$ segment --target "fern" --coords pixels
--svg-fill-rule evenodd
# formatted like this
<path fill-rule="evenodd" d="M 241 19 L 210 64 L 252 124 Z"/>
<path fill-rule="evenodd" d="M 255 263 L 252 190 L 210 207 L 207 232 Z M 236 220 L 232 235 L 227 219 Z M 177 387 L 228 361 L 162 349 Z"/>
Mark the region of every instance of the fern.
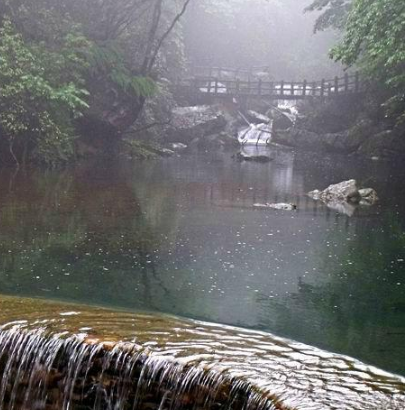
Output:
<path fill-rule="evenodd" d="M 135 76 L 133 76 L 131 82 L 131 87 L 135 94 L 141 96 L 146 97 L 150 97 L 154 95 L 157 89 L 157 87 L 155 81 L 149 77 Z"/>
<path fill-rule="evenodd" d="M 103 45 L 99 45 L 93 44 L 88 54 L 88 61 L 93 75 L 100 74 L 105 76 L 123 91 L 141 97 L 150 97 L 155 94 L 157 87 L 155 81 L 149 77 L 140 76 L 134 75 L 128 67 L 123 55 L 118 45 L 112 42 L 109 42 Z"/>

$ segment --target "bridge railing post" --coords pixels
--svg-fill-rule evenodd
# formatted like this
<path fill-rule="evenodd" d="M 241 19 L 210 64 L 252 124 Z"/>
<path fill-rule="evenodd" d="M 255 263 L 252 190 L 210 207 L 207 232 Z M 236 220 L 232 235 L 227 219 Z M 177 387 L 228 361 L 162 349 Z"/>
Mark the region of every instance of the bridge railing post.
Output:
<path fill-rule="evenodd" d="M 282 79 L 280 87 L 280 96 L 284 96 L 284 82 Z"/>
<path fill-rule="evenodd" d="M 346 71 L 344 78 L 344 82 L 345 82 L 344 86 L 345 92 L 346 94 L 349 90 L 349 76 L 347 72 Z"/>
<path fill-rule="evenodd" d="M 218 93 L 218 78 L 215 78 L 215 95 L 219 94 Z"/>
<path fill-rule="evenodd" d="M 308 80 L 304 79 L 302 92 L 302 96 L 305 97 L 307 92 L 307 81 Z"/>
<path fill-rule="evenodd" d="M 339 79 L 336 75 L 334 81 L 335 94 L 338 94 L 339 90 Z"/>
<path fill-rule="evenodd" d="M 312 96 L 314 97 L 316 96 L 317 88 L 317 84 L 318 83 L 314 82 L 312 84 Z"/>
<path fill-rule="evenodd" d="M 323 98 L 325 94 L 325 79 L 322 79 L 321 84 L 320 97 L 322 97 Z"/>
<path fill-rule="evenodd" d="M 294 96 L 294 90 L 295 92 L 294 87 L 294 83 L 295 82 L 291 81 L 291 96 Z"/>
<path fill-rule="evenodd" d="M 198 94 L 198 79 L 199 78 L 195 77 L 194 78 L 192 81 L 192 93 L 196 95 Z"/>
<path fill-rule="evenodd" d="M 212 85 L 211 76 L 208 77 L 207 88 L 207 93 L 210 94 L 211 94 L 211 89 Z"/>
<path fill-rule="evenodd" d="M 273 96 L 274 92 L 274 84 L 271 80 L 271 82 L 269 82 L 269 95 L 272 96 Z"/>

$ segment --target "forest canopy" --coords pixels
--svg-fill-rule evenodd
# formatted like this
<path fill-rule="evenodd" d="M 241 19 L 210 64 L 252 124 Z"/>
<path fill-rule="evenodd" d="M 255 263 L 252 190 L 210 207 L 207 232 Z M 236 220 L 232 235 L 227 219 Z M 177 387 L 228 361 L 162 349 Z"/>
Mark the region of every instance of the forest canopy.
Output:
<path fill-rule="evenodd" d="M 163 46 L 184 13 L 190 0 L 167 1 L 131 0 L 0 0 L 0 84 L 0 152 L 3 162 L 13 160 L 18 163 L 28 160 L 50 165 L 69 160 L 74 154 L 74 142 L 80 130 L 80 117 L 94 128 L 96 123 L 100 123 L 99 129 L 107 127 L 112 135 L 127 128 L 137 119 L 146 99 L 156 92 L 159 69 L 168 53 Z M 169 53 L 181 52 L 181 44 L 178 51 L 173 44 Z"/>
<path fill-rule="evenodd" d="M 363 78 L 369 81 L 369 89 L 374 99 L 385 106 L 386 115 L 400 122 L 405 120 L 405 42 L 405 2 L 393 0 L 313 0 L 252 0 L 248 2 L 239 0 L 0 0 L 0 162 L 7 163 L 35 162 L 52 166 L 75 158 L 75 142 L 81 137 L 91 138 L 91 144 L 112 146 L 140 117 L 146 101 L 162 92 L 162 77 L 168 85 L 184 72 L 186 62 L 238 67 L 268 66 L 269 77 L 276 80 L 316 80 L 341 73 L 342 68 L 355 67 L 361 70 Z M 343 64 L 336 65 L 333 60 Z"/>
<path fill-rule="evenodd" d="M 363 77 L 369 81 L 369 88 L 376 98 L 381 99 L 386 110 L 386 115 L 393 118 L 400 123 L 405 122 L 405 2 L 394 0 L 316 0 L 306 9 L 311 11 L 317 10 L 322 12 L 315 23 L 315 30 L 324 30 L 330 28 L 337 28 L 342 30 L 342 39 L 330 52 L 330 57 L 348 67 L 355 66 L 361 70 Z"/>

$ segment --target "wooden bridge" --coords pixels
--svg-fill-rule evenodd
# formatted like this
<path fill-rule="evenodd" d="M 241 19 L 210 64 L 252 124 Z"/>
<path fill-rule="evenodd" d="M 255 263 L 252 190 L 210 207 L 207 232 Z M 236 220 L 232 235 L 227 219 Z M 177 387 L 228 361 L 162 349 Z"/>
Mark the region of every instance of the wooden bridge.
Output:
<path fill-rule="evenodd" d="M 259 76 L 266 76 L 266 71 L 259 71 L 235 69 L 211 67 L 197 67 L 193 72 L 193 76 L 186 79 L 178 80 L 176 87 L 184 93 L 195 95 L 217 97 L 256 97 L 275 100 L 296 100 L 308 98 L 326 98 L 341 95 L 358 93 L 362 91 L 362 86 L 358 73 L 352 74 L 347 73 L 342 77 L 336 77 L 332 79 L 323 79 L 320 81 L 309 81 L 305 80 L 301 82 L 267 81 Z"/>

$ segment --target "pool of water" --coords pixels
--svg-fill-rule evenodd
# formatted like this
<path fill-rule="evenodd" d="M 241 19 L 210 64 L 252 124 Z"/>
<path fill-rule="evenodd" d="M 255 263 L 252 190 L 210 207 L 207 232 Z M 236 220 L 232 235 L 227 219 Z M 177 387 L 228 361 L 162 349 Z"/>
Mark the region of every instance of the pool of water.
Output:
<path fill-rule="evenodd" d="M 320 157 L 310 154 L 276 151 L 272 163 L 262 164 L 237 162 L 228 154 L 204 154 L 137 163 L 84 163 L 64 171 L 2 170 L 0 176 L 0 294 L 40 297 L 137 310 L 159 311 L 187 317 L 271 332 L 336 352 L 347 354 L 390 371 L 405 374 L 405 214 L 404 166 L 392 162 L 383 163 L 338 156 Z M 306 197 L 308 191 L 354 177 L 364 186 L 371 186 L 378 191 L 381 201 L 374 207 L 357 209 L 352 217 L 336 212 Z M 298 209 L 294 212 L 256 209 L 253 204 L 266 202 L 295 202 Z"/>

